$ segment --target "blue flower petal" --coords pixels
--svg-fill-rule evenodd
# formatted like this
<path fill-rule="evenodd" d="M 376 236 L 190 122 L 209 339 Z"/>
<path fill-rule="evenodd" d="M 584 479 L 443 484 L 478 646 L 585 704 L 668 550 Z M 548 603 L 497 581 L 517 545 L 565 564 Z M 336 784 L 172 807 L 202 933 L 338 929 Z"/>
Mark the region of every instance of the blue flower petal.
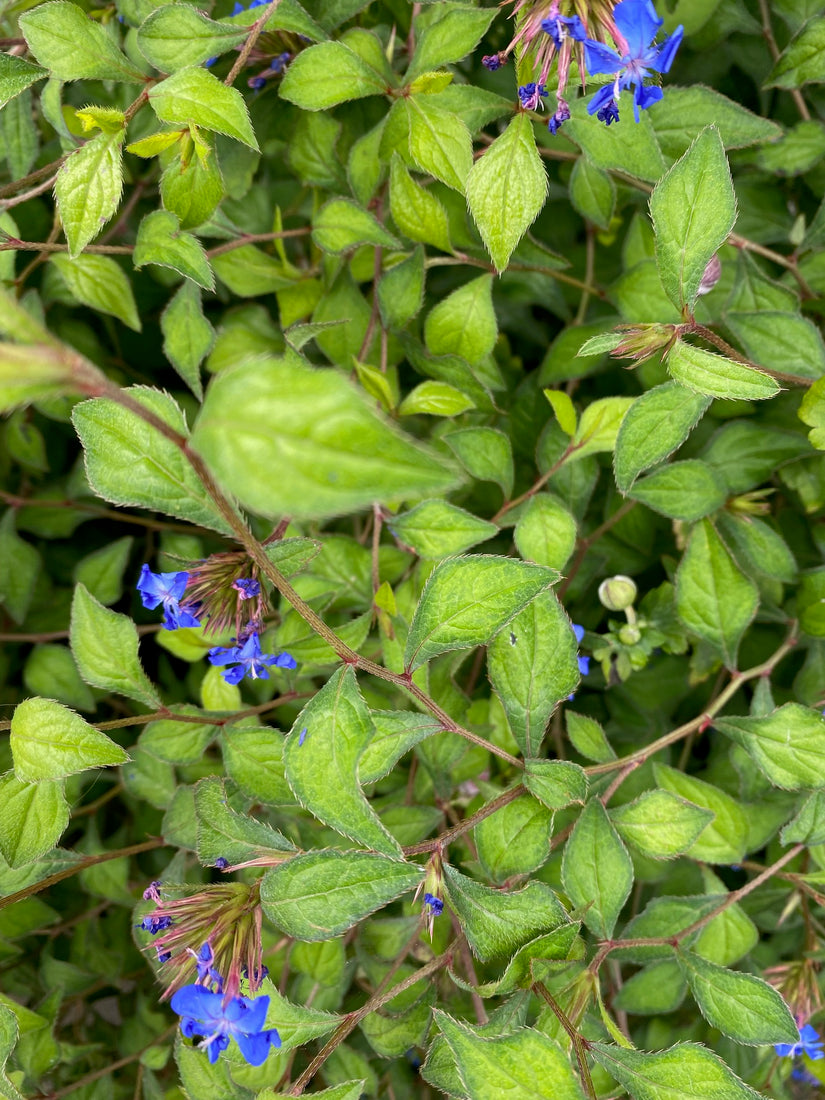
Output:
<path fill-rule="evenodd" d="M 264 1025 L 270 1001 L 269 996 L 261 996 L 256 998 L 250 998 L 240 997 L 235 999 L 242 1004 L 243 1011 L 238 1022 L 233 1030 L 247 1034 L 261 1031 Z"/>
<path fill-rule="evenodd" d="M 676 29 L 659 48 L 655 57 L 648 60 L 648 65 L 657 72 L 664 73 L 669 72 L 676 53 L 681 43 L 684 32 L 683 26 L 679 25 Z"/>
<path fill-rule="evenodd" d="M 250 1065 L 257 1066 L 262 1065 L 266 1060 L 270 1049 L 269 1032 L 265 1032 L 249 1035 L 236 1033 L 235 1038 L 243 1056 Z"/>
<path fill-rule="evenodd" d="M 596 92 L 588 104 L 587 111 L 589 115 L 597 114 L 600 110 L 613 100 L 613 85 L 605 85 Z"/>
<path fill-rule="evenodd" d="M 663 90 L 659 87 L 654 85 L 648 86 L 637 83 L 634 98 L 634 112 L 635 122 L 639 121 L 638 109 L 647 109 L 654 103 L 660 101 L 663 97 Z"/>
<path fill-rule="evenodd" d="M 589 75 L 607 74 L 614 75 L 623 68 L 623 61 L 614 51 L 602 43 L 587 39 L 584 43 L 586 68 Z"/>
<path fill-rule="evenodd" d="M 621 0 L 614 9 L 614 19 L 619 30 L 628 42 L 629 56 L 639 58 L 655 36 L 664 20 L 658 18 L 651 0 Z"/>
<path fill-rule="evenodd" d="M 215 1022 L 219 1021 L 223 1016 L 221 995 L 210 991 L 201 986 L 192 984 L 177 990 L 171 999 L 170 1004 L 173 1011 L 182 1016 L 202 1021 Z"/>

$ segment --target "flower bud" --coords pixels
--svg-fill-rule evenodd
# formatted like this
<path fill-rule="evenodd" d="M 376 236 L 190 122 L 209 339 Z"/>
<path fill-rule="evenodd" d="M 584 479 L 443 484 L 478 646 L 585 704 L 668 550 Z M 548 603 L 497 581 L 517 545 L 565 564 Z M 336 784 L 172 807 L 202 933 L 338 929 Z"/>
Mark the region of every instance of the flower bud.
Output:
<path fill-rule="evenodd" d="M 630 358 L 640 363 L 660 352 L 666 352 L 671 348 L 678 336 L 678 326 L 671 324 L 652 323 L 648 324 L 617 326 L 617 330 L 623 334 L 621 340 L 610 353 L 612 358 Z"/>
<path fill-rule="evenodd" d="M 598 590 L 598 594 L 600 601 L 604 607 L 611 611 L 620 611 L 625 610 L 633 605 L 637 594 L 637 588 L 635 582 L 630 578 L 624 575 L 617 575 L 602 582 Z"/>
<path fill-rule="evenodd" d="M 721 263 L 717 253 L 711 259 L 706 266 L 697 291 L 697 295 L 700 296 L 707 294 L 714 288 L 720 277 L 721 273 Z"/>
<path fill-rule="evenodd" d="M 619 641 L 626 646 L 631 646 L 637 644 L 641 639 L 641 632 L 635 624 L 628 623 L 622 626 L 618 633 Z"/>

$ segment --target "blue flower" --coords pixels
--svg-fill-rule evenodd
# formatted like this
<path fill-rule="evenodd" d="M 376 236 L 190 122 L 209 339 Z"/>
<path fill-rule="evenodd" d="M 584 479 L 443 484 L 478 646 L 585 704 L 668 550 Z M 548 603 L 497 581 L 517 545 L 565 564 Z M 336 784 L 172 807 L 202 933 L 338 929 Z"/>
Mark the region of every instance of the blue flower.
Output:
<path fill-rule="evenodd" d="M 442 900 L 428 892 L 424 896 L 424 900 L 425 906 L 429 908 L 433 916 L 438 916 L 442 914 L 444 906 L 444 904 Z"/>
<path fill-rule="evenodd" d="M 482 57 L 482 64 L 490 71 L 498 71 L 506 61 L 501 53 L 491 55 L 486 55 Z"/>
<path fill-rule="evenodd" d="M 162 603 L 165 613 L 163 623 L 164 628 L 171 630 L 181 627 L 196 627 L 200 625 L 198 620 L 189 610 L 180 607 L 180 601 L 184 595 L 189 576 L 188 572 L 166 573 L 152 573 L 147 565 L 143 564 L 137 587 L 143 606 L 148 609 L 155 609 Z"/>
<path fill-rule="evenodd" d="M 589 39 L 584 40 L 586 65 L 589 75 L 606 74 L 615 76 L 615 81 L 599 89 L 588 104 L 588 114 L 595 114 L 608 125 L 618 119 L 618 101 L 620 91 L 634 85 L 634 119 L 639 122 L 639 109 L 646 109 L 663 97 L 662 89 L 657 86 L 645 86 L 643 81 L 651 72 L 668 73 L 683 36 L 683 29 L 681 25 L 661 43 L 654 45 L 653 40 L 664 20 L 658 18 L 650 0 L 621 0 L 614 9 L 614 18 L 619 35 L 624 39 L 619 55 L 603 43 Z M 608 107 L 607 115 L 600 113 Z"/>
<path fill-rule="evenodd" d="M 150 915 L 143 918 L 140 927 L 154 936 L 172 926 L 173 922 L 171 917 L 167 915 L 158 916 Z"/>
<path fill-rule="evenodd" d="M 537 110 L 542 107 L 541 98 L 548 96 L 547 87 L 543 84 L 538 84 L 531 82 L 518 88 L 518 95 L 524 110 Z"/>
<path fill-rule="evenodd" d="M 215 868 L 224 871 L 229 865 L 229 861 L 226 857 L 220 856 L 215 861 L 214 866 Z"/>
<path fill-rule="evenodd" d="M 825 1050 L 823 1050 L 823 1042 L 816 1030 L 811 1024 L 806 1024 L 800 1031 L 800 1042 L 793 1044 L 775 1044 L 775 1053 L 780 1056 L 794 1056 L 805 1054 L 812 1060 L 819 1060 L 825 1057 Z"/>
<path fill-rule="evenodd" d="M 276 74 L 281 74 L 284 70 L 291 59 L 292 55 L 287 51 L 280 54 L 272 60 L 270 67 L 271 71 Z"/>
<path fill-rule="evenodd" d="M 200 1045 L 208 1050 L 210 1063 L 215 1063 L 221 1051 L 228 1047 L 230 1038 L 235 1039 L 245 1060 L 251 1065 L 257 1066 L 265 1063 L 271 1046 L 280 1047 L 281 1041 L 276 1029 L 263 1029 L 270 999 L 267 995 L 256 998 L 234 997 L 225 1004 L 222 994 L 210 991 L 199 985 L 188 985 L 178 990 L 171 999 L 171 1008 L 181 1016 L 181 1030 L 184 1037 L 204 1036 L 204 1041 Z"/>
<path fill-rule="evenodd" d="M 293 669 L 297 667 L 297 663 L 293 657 L 286 653 L 277 655 L 262 654 L 258 633 L 253 632 L 241 643 L 233 647 L 214 647 L 208 653 L 208 659 L 211 664 L 220 666 L 227 665 L 236 665 L 223 671 L 223 679 L 230 684 L 237 684 L 247 675 L 252 679 L 269 679 L 267 666 L 274 666 L 282 668 Z"/>
<path fill-rule="evenodd" d="M 556 111 L 548 120 L 547 126 L 549 131 L 552 135 L 556 134 L 564 122 L 570 119 L 571 115 L 569 107 L 565 101 L 560 99 Z"/>
<path fill-rule="evenodd" d="M 231 587 L 237 591 L 241 600 L 245 600 L 257 597 L 261 590 L 259 581 L 251 578 L 238 578 L 232 582 Z"/>
<path fill-rule="evenodd" d="M 566 17 L 555 15 L 543 20 L 541 24 L 542 29 L 552 38 L 556 51 L 561 49 L 563 41 L 567 38 L 577 41 L 584 41 L 586 37 L 586 32 L 583 24 L 578 16 Z"/>

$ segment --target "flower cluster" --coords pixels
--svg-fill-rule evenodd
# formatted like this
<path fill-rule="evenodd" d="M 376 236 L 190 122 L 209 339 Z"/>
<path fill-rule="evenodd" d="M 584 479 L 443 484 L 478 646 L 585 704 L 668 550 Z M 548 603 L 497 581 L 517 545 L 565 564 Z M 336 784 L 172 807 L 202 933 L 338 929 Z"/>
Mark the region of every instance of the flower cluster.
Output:
<path fill-rule="evenodd" d="M 268 666 L 295 670 L 297 663 L 290 654 L 271 655 L 262 653 L 259 634 L 263 626 L 264 600 L 259 579 L 239 575 L 239 568 L 245 568 L 243 554 L 214 555 L 187 572 L 153 573 L 144 563 L 137 586 L 144 607 L 154 609 L 163 604 L 165 629 L 203 626 L 209 632 L 223 632 L 235 626 L 235 644 L 228 647 L 214 646 L 207 655 L 211 665 L 224 666 L 223 677 L 227 683 L 238 684 L 246 675 L 253 679 L 269 679 Z"/>
<path fill-rule="evenodd" d="M 606 74 L 615 78 L 594 95 L 588 106 L 588 114 L 594 114 L 607 125 L 619 120 L 619 97 L 622 90 L 634 86 L 634 118 L 639 122 L 639 110 L 647 108 L 662 98 L 662 89 L 657 85 L 646 85 L 643 81 L 653 73 L 663 74 L 669 71 L 683 34 L 682 26 L 658 45 L 654 40 L 663 21 L 658 18 L 650 0 L 622 0 L 614 5 L 613 0 L 589 0 L 575 4 L 579 14 L 569 12 L 573 0 L 515 0 L 513 12 L 518 29 L 508 47 L 501 52 L 483 57 L 483 64 L 491 71 L 498 70 L 515 50 L 522 57 L 531 53 L 539 78 L 518 87 L 519 99 L 523 110 L 539 110 L 547 93 L 546 86 L 553 64 L 557 63 L 556 112 L 548 119 L 548 128 L 554 136 L 571 114 L 565 96 L 571 63 L 575 55 L 583 85 L 588 76 Z"/>
<path fill-rule="evenodd" d="M 209 941 L 202 944 L 197 956 L 198 981 L 178 989 L 171 998 L 171 1008 L 181 1016 L 181 1032 L 186 1037 L 202 1037 L 199 1047 L 207 1050 L 210 1062 L 215 1064 L 221 1051 L 227 1048 L 231 1039 L 235 1040 L 244 1058 L 250 1065 L 257 1066 L 265 1063 L 271 1047 L 281 1047 L 281 1040 L 276 1028 L 264 1028 L 270 999 L 267 995 L 254 998 L 238 995 L 224 995 L 222 976 L 213 964 L 214 956 Z"/>

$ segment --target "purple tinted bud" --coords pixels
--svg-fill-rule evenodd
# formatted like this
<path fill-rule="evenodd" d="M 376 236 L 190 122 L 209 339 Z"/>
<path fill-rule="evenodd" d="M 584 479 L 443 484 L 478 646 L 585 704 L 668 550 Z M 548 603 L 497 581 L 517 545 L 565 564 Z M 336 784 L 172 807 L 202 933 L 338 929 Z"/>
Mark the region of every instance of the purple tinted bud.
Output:
<path fill-rule="evenodd" d="M 143 895 L 144 900 L 150 900 L 160 903 L 160 896 L 159 891 L 161 884 L 160 880 L 155 880 L 150 883 L 148 887 L 144 890 Z"/>
<path fill-rule="evenodd" d="M 283 52 L 272 60 L 270 67 L 271 71 L 276 74 L 281 74 L 285 69 L 292 57 L 291 53 L 287 52 Z"/>
<path fill-rule="evenodd" d="M 604 122 L 606 126 L 610 126 L 612 122 L 619 122 L 619 110 L 615 100 L 611 99 L 608 103 L 597 112 L 597 117 L 600 121 Z"/>
<path fill-rule="evenodd" d="M 501 68 L 505 61 L 501 53 L 491 55 L 487 55 L 482 58 L 482 64 L 490 71 L 496 71 Z"/>
<path fill-rule="evenodd" d="M 541 99 L 548 94 L 546 85 L 531 82 L 518 88 L 518 94 L 522 107 L 526 110 L 537 110 L 542 106 Z"/>
<path fill-rule="evenodd" d="M 214 867 L 222 871 L 226 869 L 229 865 L 229 861 L 224 857 L 220 856 L 215 860 Z"/>
<path fill-rule="evenodd" d="M 143 918 L 140 927 L 154 936 L 172 926 L 173 922 L 171 917 L 164 915 L 158 916 L 150 915 Z"/>

